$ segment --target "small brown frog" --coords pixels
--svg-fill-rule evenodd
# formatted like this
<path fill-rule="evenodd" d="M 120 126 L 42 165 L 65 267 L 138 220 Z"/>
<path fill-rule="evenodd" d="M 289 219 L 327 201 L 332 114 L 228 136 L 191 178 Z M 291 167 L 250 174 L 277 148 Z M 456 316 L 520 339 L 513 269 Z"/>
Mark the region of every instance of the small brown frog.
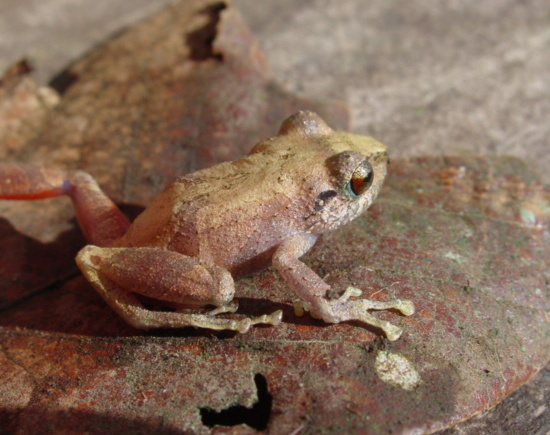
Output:
<path fill-rule="evenodd" d="M 131 325 L 139 329 L 193 327 L 234 330 L 245 333 L 253 324 L 278 324 L 283 312 L 238 320 L 216 317 L 220 313 L 236 311 L 233 277 L 263 267 L 271 262 L 302 301 L 295 309 L 298 315 L 308 310 L 312 316 L 330 323 L 358 320 L 382 329 L 390 340 L 397 340 L 402 330 L 367 313 L 371 309 L 396 309 L 406 315 L 412 315 L 415 309 L 410 301 L 399 300 L 384 302 L 350 298 L 359 296 L 361 291 L 350 286 L 338 299 L 328 299 L 329 285 L 298 259 L 314 245 L 319 235 L 345 224 L 358 216 L 369 207 L 377 195 L 386 175 L 387 157 L 385 146 L 371 138 L 332 130 L 313 112 L 299 112 L 283 122 L 278 135 L 256 145 L 248 155 L 236 161 L 223 163 L 177 179 L 131 224 L 86 172 L 43 169 L 28 165 L 0 164 L 0 199 L 36 199 L 64 195 L 72 199 L 77 219 L 90 245 L 85 246 L 77 255 L 76 261 L 83 274 L 110 306 Z M 207 313 L 157 311 L 144 308 L 135 293 L 188 308 L 212 305 L 216 308 Z"/>

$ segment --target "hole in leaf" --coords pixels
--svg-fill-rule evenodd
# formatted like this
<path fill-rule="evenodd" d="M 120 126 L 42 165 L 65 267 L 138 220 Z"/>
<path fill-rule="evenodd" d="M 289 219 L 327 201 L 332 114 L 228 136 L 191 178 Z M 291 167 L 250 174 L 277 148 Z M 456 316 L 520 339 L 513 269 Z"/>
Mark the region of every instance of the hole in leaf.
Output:
<path fill-rule="evenodd" d="M 268 390 L 267 380 L 264 375 L 257 373 L 254 378 L 256 384 L 258 400 L 250 409 L 242 405 L 234 405 L 218 412 L 210 408 L 200 408 L 202 423 L 209 427 L 220 426 L 235 426 L 243 423 L 254 429 L 260 431 L 266 429 L 271 413 L 273 399 Z"/>
<path fill-rule="evenodd" d="M 60 95 L 64 95 L 69 88 L 78 80 L 78 76 L 73 73 L 67 69 L 65 69 L 52 78 L 48 84 L 52 88 L 57 91 Z"/>
<path fill-rule="evenodd" d="M 190 58 L 197 61 L 204 61 L 210 59 L 222 60 L 223 56 L 219 53 L 216 53 L 214 49 L 213 44 L 217 34 L 217 27 L 220 19 L 220 15 L 223 10 L 227 8 L 227 4 L 223 2 L 220 2 L 207 7 L 201 11 L 201 13 L 207 15 L 209 19 L 205 26 L 187 35 L 187 43 L 191 51 Z"/>

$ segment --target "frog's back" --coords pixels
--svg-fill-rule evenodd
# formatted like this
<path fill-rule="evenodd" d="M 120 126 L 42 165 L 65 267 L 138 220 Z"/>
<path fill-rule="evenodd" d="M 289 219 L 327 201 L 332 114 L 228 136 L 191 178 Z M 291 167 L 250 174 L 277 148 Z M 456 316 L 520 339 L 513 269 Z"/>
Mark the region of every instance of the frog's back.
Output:
<path fill-rule="evenodd" d="M 281 214 L 281 210 L 288 210 L 291 205 L 292 192 L 295 188 L 291 179 L 282 177 L 268 155 L 251 154 L 239 160 L 220 164 L 177 179 L 139 216 L 119 242 L 118 246 L 154 246 L 206 259 L 231 270 L 244 263 L 265 253 L 289 233 L 292 220 Z"/>

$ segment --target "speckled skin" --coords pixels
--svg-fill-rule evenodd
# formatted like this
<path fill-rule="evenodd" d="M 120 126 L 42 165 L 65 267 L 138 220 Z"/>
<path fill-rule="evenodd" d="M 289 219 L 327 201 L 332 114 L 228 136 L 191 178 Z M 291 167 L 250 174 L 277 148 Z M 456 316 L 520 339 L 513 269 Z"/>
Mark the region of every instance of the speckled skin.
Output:
<path fill-rule="evenodd" d="M 140 215 L 116 245 L 127 247 L 144 246 L 161 248 L 200 258 L 234 272 L 247 263 L 254 267 L 257 259 L 263 257 L 288 237 L 298 233 L 319 234 L 332 230 L 352 220 L 369 207 L 376 196 L 385 178 L 387 157 L 385 146 L 370 138 L 331 130 L 314 113 L 305 112 L 287 120 L 283 125 L 279 135 L 256 145 L 250 154 L 236 161 L 223 163 L 177 179 Z M 374 173 L 373 184 L 363 195 L 353 199 L 344 189 L 358 164 L 366 158 L 371 163 Z M 335 192 L 333 197 L 325 192 Z"/>
<path fill-rule="evenodd" d="M 235 311 L 233 276 L 263 267 L 271 261 L 288 284 L 303 300 L 297 311 L 309 310 L 312 316 L 334 323 L 355 319 L 382 328 L 390 340 L 399 337 L 399 329 L 368 314 L 369 309 L 395 308 L 406 314 L 413 314 L 413 305 L 406 301 L 375 302 L 367 300 L 348 300 L 361 292 L 350 287 L 339 300 L 326 299 L 330 286 L 298 259 L 315 244 L 318 234 L 335 229 L 360 215 L 375 199 L 386 175 L 387 156 L 385 146 L 371 138 L 332 130 L 313 112 L 300 112 L 283 122 L 278 135 L 256 145 L 248 155 L 236 161 L 223 163 L 176 179 L 130 226 L 89 175 L 78 171 L 69 173 L 61 184 L 59 175 L 50 183 L 59 186 L 56 194 L 71 195 L 79 222 L 91 244 L 83 248 L 77 256 L 77 263 L 84 275 L 115 311 L 138 329 L 192 326 L 214 329 L 228 329 L 244 332 L 257 323 L 277 324 L 283 315 L 279 310 L 269 315 L 238 320 L 215 317 L 218 313 Z M 216 309 L 207 314 L 151 311 L 143 307 L 134 293 L 185 306 L 215 305 Z M 16 183 L 32 191 L 32 185 L 49 185 L 36 179 L 47 172 L 27 169 L 25 173 L 29 181 Z M 5 182 L 0 188 L 0 194 L 13 188 L 13 183 Z M 8 168 L 4 170 L 4 179 L 16 171 Z"/>

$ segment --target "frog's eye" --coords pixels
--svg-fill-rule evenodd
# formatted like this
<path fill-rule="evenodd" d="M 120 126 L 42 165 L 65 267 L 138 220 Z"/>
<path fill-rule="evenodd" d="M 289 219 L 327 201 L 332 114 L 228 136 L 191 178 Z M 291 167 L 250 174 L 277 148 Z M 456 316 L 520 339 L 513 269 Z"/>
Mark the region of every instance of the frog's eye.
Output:
<path fill-rule="evenodd" d="M 345 188 L 348 194 L 353 198 L 355 198 L 361 195 L 369 189 L 372 184 L 374 176 L 374 173 L 372 168 L 368 161 L 364 160 L 366 161 L 361 162 L 354 171 L 349 182 L 347 184 Z"/>

